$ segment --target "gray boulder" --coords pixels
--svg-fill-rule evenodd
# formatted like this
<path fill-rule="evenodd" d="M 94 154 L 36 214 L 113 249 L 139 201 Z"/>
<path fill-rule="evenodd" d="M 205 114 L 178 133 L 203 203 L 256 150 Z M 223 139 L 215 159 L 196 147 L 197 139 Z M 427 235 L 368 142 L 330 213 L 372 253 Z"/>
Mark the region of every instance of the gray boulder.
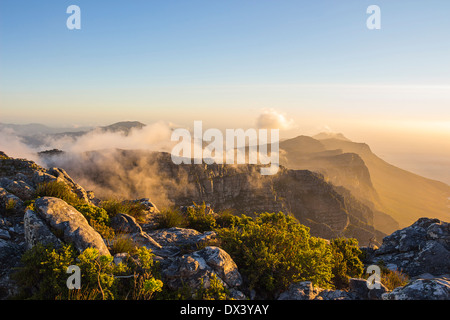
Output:
<path fill-rule="evenodd" d="M 165 278 L 169 288 L 174 289 L 184 288 L 182 287 L 187 284 L 190 288 L 199 288 L 202 283 L 205 288 L 209 288 L 211 279 L 215 275 L 226 287 L 234 289 L 242 284 L 242 278 L 235 263 L 229 255 L 223 249 L 216 247 L 206 247 L 204 249 L 180 256 L 173 259 L 169 263 L 166 259 L 167 267 L 162 269 L 162 274 Z"/>
<path fill-rule="evenodd" d="M 385 300 L 450 300 L 450 282 L 448 278 L 436 278 L 432 279 L 417 279 L 413 281 L 402 287 L 395 288 L 392 292 L 382 294 L 382 299 Z"/>
<path fill-rule="evenodd" d="M 24 216 L 24 220 L 25 240 L 27 245 L 27 249 L 31 249 L 33 247 L 37 244 L 49 245 L 50 244 L 56 247 L 56 248 L 61 247 L 62 243 L 53 233 L 48 226 L 44 220 L 38 216 L 35 212 L 31 210 L 27 210 Z"/>
<path fill-rule="evenodd" d="M 313 286 L 312 281 L 301 281 L 303 282 L 298 282 L 290 285 L 287 291 L 284 292 L 279 295 L 278 300 L 312 300 L 316 298 L 323 290 L 323 289 Z"/>
<path fill-rule="evenodd" d="M 164 246 L 170 246 L 189 247 L 196 246 L 196 245 L 216 238 L 217 234 L 213 231 L 209 231 L 202 233 L 198 232 L 197 230 L 184 228 L 172 227 L 174 228 L 163 229 L 148 231 L 147 233 L 159 243 Z"/>
<path fill-rule="evenodd" d="M 135 218 L 127 214 L 119 213 L 111 219 L 111 226 L 115 232 L 119 234 L 119 237 L 125 235 L 129 237 L 137 246 L 143 246 L 154 251 L 162 249 L 162 246 L 149 235 L 143 231 L 141 227 L 137 222 Z"/>
<path fill-rule="evenodd" d="M 99 233 L 96 232 L 89 224 L 84 216 L 74 208 L 61 199 L 50 197 L 43 197 L 36 200 L 35 205 L 36 210 L 39 217 L 44 220 L 47 225 L 65 242 L 72 243 L 79 252 L 81 252 L 87 248 L 92 247 L 97 249 L 101 255 L 110 255 L 109 251 Z"/>
<path fill-rule="evenodd" d="M 450 224 L 436 219 L 421 218 L 412 225 L 406 228 L 396 231 L 383 239 L 383 243 L 379 249 L 375 251 L 370 260 L 375 264 L 381 261 L 389 268 L 400 270 L 413 277 L 425 273 L 429 273 L 435 275 L 450 273 Z"/>

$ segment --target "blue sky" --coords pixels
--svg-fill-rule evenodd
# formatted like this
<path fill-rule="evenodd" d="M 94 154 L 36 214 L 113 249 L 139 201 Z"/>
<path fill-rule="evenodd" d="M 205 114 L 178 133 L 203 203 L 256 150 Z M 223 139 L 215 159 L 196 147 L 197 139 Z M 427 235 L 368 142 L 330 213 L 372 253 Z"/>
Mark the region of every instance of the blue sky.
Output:
<path fill-rule="evenodd" d="M 48 124 L 103 124 L 126 119 L 147 122 L 163 120 L 184 124 L 203 119 L 216 126 L 240 126 L 254 122 L 255 115 L 263 109 L 274 109 L 299 123 L 299 128 L 327 126 L 341 130 L 355 124 L 377 119 L 376 125 L 398 121 L 436 121 L 445 129 L 450 122 L 450 1 L 374 0 L 316 1 L 284 0 L 169 0 L 100 1 L 96 0 L 46 1 L 0 0 L 0 122 L 40 122 Z M 366 8 L 372 4 L 380 5 L 382 18 L 381 30 L 367 30 L 366 25 Z M 81 7 L 81 30 L 67 30 L 66 25 L 66 9 L 71 3 Z"/>

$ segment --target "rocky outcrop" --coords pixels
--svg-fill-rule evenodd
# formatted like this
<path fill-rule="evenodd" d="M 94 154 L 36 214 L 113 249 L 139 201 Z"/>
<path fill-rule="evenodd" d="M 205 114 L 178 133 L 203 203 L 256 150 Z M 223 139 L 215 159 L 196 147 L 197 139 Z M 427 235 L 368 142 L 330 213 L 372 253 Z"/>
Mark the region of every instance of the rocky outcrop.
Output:
<path fill-rule="evenodd" d="M 42 219 L 43 221 L 54 234 L 58 234 L 63 241 L 69 243 L 73 244 L 78 251 L 81 252 L 90 247 L 98 250 L 101 255 L 110 255 L 109 251 L 105 243 L 99 233 L 94 230 L 83 215 L 74 208 L 62 200 L 54 197 L 43 197 L 35 200 L 36 216 L 32 218 L 35 220 Z M 30 229 L 25 232 L 29 234 L 33 233 Z M 27 214 L 32 217 L 32 213 L 28 210 Z M 42 230 L 42 228 L 38 228 L 38 230 Z"/>
<path fill-rule="evenodd" d="M 373 210 L 354 197 L 342 187 L 338 188 L 328 182 L 321 174 L 305 170 L 292 170 L 281 166 L 277 174 L 272 176 L 264 176 L 260 174 L 261 165 L 197 164 L 184 164 L 176 165 L 172 162 L 170 154 L 162 152 L 147 152 L 140 150 L 109 150 L 108 153 L 94 151 L 61 160 L 70 174 L 79 180 L 89 181 L 91 188 L 105 189 L 115 191 L 121 195 L 125 193 L 137 197 L 144 196 L 136 186 L 151 186 L 144 191 L 157 193 L 148 195 L 152 198 L 164 198 L 165 203 L 175 204 L 179 206 L 190 206 L 193 202 L 210 204 L 215 212 L 230 209 L 239 213 L 250 214 L 264 212 L 279 212 L 292 213 L 301 223 L 310 227 L 312 235 L 329 239 L 342 236 L 355 237 L 363 244 L 379 241 L 386 235 L 373 228 Z M 114 166 L 104 166 L 104 161 L 112 162 Z M 51 164 L 59 165 L 56 157 Z M 117 179 L 117 172 L 120 172 L 120 179 Z"/>
<path fill-rule="evenodd" d="M 402 287 L 395 288 L 392 292 L 386 293 L 382 295 L 383 300 L 450 300 L 450 278 L 438 278 L 436 279 L 418 279 L 413 281 Z"/>
<path fill-rule="evenodd" d="M 288 290 L 280 294 L 278 300 L 381 300 L 384 293 L 388 292 L 388 290 L 383 284 L 379 283 L 379 288 L 375 287 L 369 290 L 367 279 L 351 278 L 349 281 L 349 290 L 337 290 L 323 289 L 313 285 L 311 281 L 305 281 L 292 284 L 289 286 Z"/>
<path fill-rule="evenodd" d="M 225 287 L 238 292 L 237 288 L 242 285 L 242 278 L 234 261 L 223 249 L 217 247 L 209 246 L 203 249 L 171 259 L 164 261 L 168 267 L 162 269 L 162 274 L 165 279 L 168 286 L 174 290 L 183 288 L 186 285 L 191 288 L 209 287 L 213 276 L 220 280 Z M 244 294 L 235 292 L 236 297 Z"/>
<path fill-rule="evenodd" d="M 444 274 L 450 274 L 450 224 L 437 219 L 421 218 L 409 227 L 399 230 L 384 238 L 381 247 L 370 255 L 369 260 L 374 264 L 381 262 L 390 269 L 399 270 L 413 277 L 426 273 L 438 276 Z"/>

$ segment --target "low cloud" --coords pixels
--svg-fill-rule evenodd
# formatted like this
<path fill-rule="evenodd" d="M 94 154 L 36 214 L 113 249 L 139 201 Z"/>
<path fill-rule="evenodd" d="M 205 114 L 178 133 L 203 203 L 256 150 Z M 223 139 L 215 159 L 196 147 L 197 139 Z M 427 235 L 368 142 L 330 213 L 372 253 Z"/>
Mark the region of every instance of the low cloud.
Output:
<path fill-rule="evenodd" d="M 256 125 L 258 129 L 273 129 L 286 130 L 294 128 L 295 124 L 293 120 L 288 118 L 285 114 L 279 112 L 273 109 L 264 109 L 258 117 L 256 121 Z"/>

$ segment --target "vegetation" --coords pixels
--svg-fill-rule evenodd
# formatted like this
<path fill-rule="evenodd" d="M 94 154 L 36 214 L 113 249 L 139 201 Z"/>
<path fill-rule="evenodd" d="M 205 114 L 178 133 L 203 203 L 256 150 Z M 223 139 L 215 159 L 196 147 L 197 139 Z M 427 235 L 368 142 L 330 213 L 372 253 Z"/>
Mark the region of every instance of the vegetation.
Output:
<path fill-rule="evenodd" d="M 145 210 L 145 206 L 139 202 L 127 201 L 121 201 L 117 199 L 110 199 L 101 202 L 100 206 L 107 212 L 110 217 L 112 217 L 120 213 L 126 214 L 131 216 L 135 218 L 137 222 L 144 222 Z"/>
<path fill-rule="evenodd" d="M 35 194 L 36 198 L 45 196 L 54 197 L 61 199 L 73 206 L 78 205 L 85 204 L 70 188 L 67 184 L 62 181 L 55 180 L 53 181 L 41 183 L 37 186 Z"/>
<path fill-rule="evenodd" d="M 222 247 L 228 252 L 238 265 L 240 272 L 247 278 L 249 289 L 255 289 L 267 298 L 274 298 L 276 294 L 286 289 L 293 282 L 309 280 L 322 287 L 330 287 L 332 275 L 332 258 L 331 251 L 325 240 L 309 236 L 309 228 L 300 224 L 293 218 L 282 213 L 264 213 L 253 219 L 243 216 L 235 221 L 231 228 L 223 228 L 217 230 L 222 240 Z"/>
<path fill-rule="evenodd" d="M 274 298 L 291 284 L 295 282 L 308 280 L 323 288 L 347 288 L 349 277 L 361 277 L 363 273 L 363 264 L 360 259 L 361 252 L 355 239 L 336 238 L 330 242 L 310 235 L 309 228 L 301 224 L 294 217 L 280 213 L 268 213 L 256 214 L 252 217 L 244 215 L 238 216 L 229 212 L 209 213 L 205 204 L 194 204 L 183 211 L 173 208 L 164 209 L 157 217 L 158 228 L 180 227 L 196 229 L 201 232 L 212 230 L 218 234 L 219 246 L 229 253 L 238 266 L 244 280 L 244 286 L 249 290 L 255 290 L 261 298 Z M 23 256 L 23 267 L 18 271 L 23 296 L 38 299 L 137 299 L 150 299 L 159 296 L 168 297 L 208 299 L 228 299 L 229 293 L 219 278 L 212 278 L 207 288 L 188 288 L 177 293 L 163 292 L 163 284 L 155 275 L 155 271 L 151 252 L 144 248 L 138 248 L 132 240 L 123 235 L 116 235 L 110 225 L 110 219 L 118 213 L 128 214 L 142 222 L 145 210 L 142 204 L 131 201 L 108 200 L 101 203 L 99 207 L 88 204 L 78 198 L 65 183 L 57 181 L 39 184 L 35 196 L 52 196 L 60 198 L 73 206 L 84 215 L 91 226 L 101 234 L 104 239 L 113 240 L 110 248 L 111 254 L 127 252 L 129 256 L 126 262 L 115 266 L 110 256 L 100 256 L 95 249 L 87 249 L 79 255 L 69 245 L 59 249 L 37 246 Z M 68 290 L 66 286 L 67 274 L 67 266 L 77 264 L 81 268 L 83 277 L 83 291 Z M 403 281 L 401 277 L 385 272 L 385 282 L 395 285 Z"/>
<path fill-rule="evenodd" d="M 68 245 L 58 248 L 46 247 L 42 245 L 37 245 L 25 253 L 22 258 L 23 265 L 14 276 L 21 289 L 19 298 L 24 299 L 104 299 L 149 299 L 162 290 L 163 284 L 161 280 L 154 277 L 156 272 L 151 251 L 143 247 L 137 249 L 136 254 L 123 263 L 115 264 L 111 256 L 101 256 L 96 249 L 90 248 L 84 250 L 81 254 L 77 254 L 73 247 Z M 68 289 L 66 284 L 68 277 L 66 270 L 69 265 L 77 265 L 80 269 L 83 289 Z"/>
<path fill-rule="evenodd" d="M 333 282 L 336 287 L 341 289 L 348 287 L 349 279 L 353 277 L 357 278 L 362 276 L 364 271 L 364 266 L 359 257 L 363 254 L 359 248 L 357 240 L 355 239 L 337 238 L 339 239 L 333 239 L 330 244 L 333 257 L 333 267 L 332 272 L 334 276 Z"/>
<path fill-rule="evenodd" d="M 381 272 L 381 283 L 386 286 L 389 290 L 392 290 L 396 288 L 401 286 L 405 286 L 409 281 L 409 277 L 405 274 L 400 271 L 396 270 L 391 270 L 387 268 L 382 260 L 377 264 L 380 268 Z"/>

